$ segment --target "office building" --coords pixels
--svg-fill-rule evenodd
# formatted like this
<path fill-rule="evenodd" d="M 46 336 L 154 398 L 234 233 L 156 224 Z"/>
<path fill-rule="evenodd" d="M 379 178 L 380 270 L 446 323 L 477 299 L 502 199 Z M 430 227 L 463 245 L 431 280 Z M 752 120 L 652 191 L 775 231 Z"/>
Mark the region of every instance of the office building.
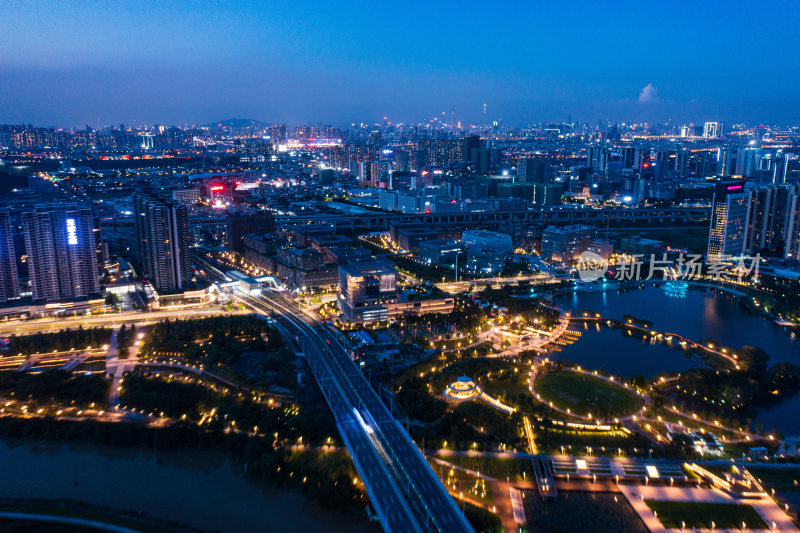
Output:
<path fill-rule="evenodd" d="M 723 132 L 723 124 L 718 122 L 705 122 L 703 129 L 703 138 L 717 138 L 722 136 Z"/>
<path fill-rule="evenodd" d="M 476 150 L 483 147 L 484 143 L 478 135 L 473 135 L 465 137 L 462 141 L 463 145 L 463 150 L 462 157 L 463 161 L 468 162 L 474 162 L 474 154 L 473 150 Z"/>
<path fill-rule="evenodd" d="M 12 229 L 9 211 L 0 210 L 0 306 L 8 302 L 8 301 L 19 297 L 19 283 L 17 267 L 17 260 L 14 247 Z"/>
<path fill-rule="evenodd" d="M 397 272 L 393 266 L 387 262 L 379 260 L 343 264 L 338 267 L 339 283 L 337 298 L 339 308 L 345 320 L 357 323 L 365 323 L 388 320 L 404 316 L 416 316 L 433 313 L 440 314 L 450 314 L 454 308 L 454 298 L 434 288 L 428 290 L 399 292 L 397 284 Z"/>
<path fill-rule="evenodd" d="M 472 251 L 487 250 L 497 251 L 504 254 L 508 254 L 513 253 L 512 239 L 509 235 L 485 230 L 465 230 L 462 234 L 462 241 L 467 248 Z"/>
<path fill-rule="evenodd" d="M 571 225 L 569 226 L 550 226 L 544 230 L 542 235 L 541 256 L 545 261 L 560 264 L 571 264 L 579 258 L 581 252 L 587 249 L 587 242 L 592 240 L 594 233 L 593 227 L 582 225 Z"/>
<path fill-rule="evenodd" d="M 540 183 L 538 182 L 533 184 L 534 186 L 533 203 L 539 206 L 549 206 L 560 205 L 563 191 L 563 188 L 561 184 L 556 184 Z"/>
<path fill-rule="evenodd" d="M 384 261 L 372 261 L 360 263 L 354 263 L 339 266 L 339 281 L 337 299 L 339 309 L 347 320 L 356 323 L 382 321 L 389 319 L 388 304 L 394 303 L 397 299 L 397 271 L 388 263 Z"/>
<path fill-rule="evenodd" d="M 435 265 L 446 264 L 453 264 L 458 260 L 459 256 L 464 257 L 466 249 L 463 243 L 446 239 L 433 239 L 431 240 L 423 241 L 419 243 L 419 256 L 420 260 L 426 263 Z"/>
<path fill-rule="evenodd" d="M 60 205 L 40 205 L 35 207 L 33 211 L 23 213 L 22 218 L 29 273 L 34 302 L 55 302 L 86 299 L 100 294 L 96 241 L 91 208 L 68 204 Z"/>
<path fill-rule="evenodd" d="M 745 239 L 748 211 L 749 194 L 744 190 L 743 182 L 725 181 L 716 184 L 713 200 L 708 246 L 708 261 L 712 262 L 717 261 L 727 256 L 741 255 L 745 250 Z"/>
<path fill-rule="evenodd" d="M 319 170 L 318 177 L 319 175 L 320 184 L 325 185 L 330 185 L 334 183 L 334 172 L 332 168 L 324 168 Z"/>
<path fill-rule="evenodd" d="M 185 205 L 173 200 L 169 200 L 146 194 L 135 194 L 134 199 L 136 235 L 139 259 L 144 275 L 152 281 L 157 290 L 164 292 L 177 292 L 185 289 L 192 276 L 189 248 L 188 216 Z"/>

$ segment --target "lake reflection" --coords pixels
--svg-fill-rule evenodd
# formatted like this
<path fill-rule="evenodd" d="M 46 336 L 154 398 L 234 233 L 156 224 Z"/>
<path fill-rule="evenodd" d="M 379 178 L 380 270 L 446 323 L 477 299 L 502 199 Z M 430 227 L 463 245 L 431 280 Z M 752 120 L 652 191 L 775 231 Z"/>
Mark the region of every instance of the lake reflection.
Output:
<path fill-rule="evenodd" d="M 713 290 L 691 289 L 682 297 L 667 296 L 662 287 L 650 286 L 642 289 L 578 292 L 555 298 L 555 303 L 563 308 L 575 310 L 589 310 L 601 313 L 605 317 L 620 319 L 626 314 L 652 321 L 654 329 L 679 334 L 696 341 L 709 338 L 735 349 L 748 345 L 760 347 L 769 353 L 772 363 L 789 361 L 800 364 L 800 343 L 788 330 L 758 316 L 753 315 L 738 303 L 736 296 Z"/>

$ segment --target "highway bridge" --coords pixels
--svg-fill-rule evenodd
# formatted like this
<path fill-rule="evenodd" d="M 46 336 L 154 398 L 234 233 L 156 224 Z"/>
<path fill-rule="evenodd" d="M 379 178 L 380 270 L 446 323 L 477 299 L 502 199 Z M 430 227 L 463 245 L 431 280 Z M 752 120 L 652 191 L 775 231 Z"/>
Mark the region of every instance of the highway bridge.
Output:
<path fill-rule="evenodd" d="M 391 223 L 402 223 L 419 224 L 427 226 L 463 227 L 501 227 L 513 223 L 550 224 L 560 225 L 569 224 L 586 224 L 603 225 L 608 223 L 613 225 L 650 223 L 654 225 L 706 221 L 710 218 L 710 207 L 680 207 L 606 208 L 561 206 L 514 211 L 465 212 L 461 213 L 401 213 L 376 210 L 372 212 L 356 215 L 350 215 L 338 213 L 311 215 L 276 215 L 276 223 L 278 227 L 287 228 L 315 223 L 327 223 L 335 226 L 337 231 L 365 232 L 386 231 Z"/>
<path fill-rule="evenodd" d="M 261 296 L 235 295 L 236 299 L 257 312 L 274 318 L 282 332 L 300 345 L 312 371 L 334 415 L 339 432 L 353 460 L 372 503 L 384 529 L 389 532 L 472 532 L 472 528 L 410 437 L 389 411 L 335 336 L 320 322 L 277 293 L 267 289 Z"/>

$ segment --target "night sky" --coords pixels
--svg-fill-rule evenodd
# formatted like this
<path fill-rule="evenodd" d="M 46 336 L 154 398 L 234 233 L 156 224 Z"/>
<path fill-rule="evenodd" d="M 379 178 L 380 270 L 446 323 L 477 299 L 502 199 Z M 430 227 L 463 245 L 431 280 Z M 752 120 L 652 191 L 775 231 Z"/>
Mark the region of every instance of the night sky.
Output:
<path fill-rule="evenodd" d="M 347 124 L 382 120 L 414 122 L 454 112 L 464 124 L 482 121 L 482 104 L 488 104 L 488 118 L 519 126 L 535 121 L 566 120 L 599 121 L 701 122 L 705 120 L 778 124 L 800 123 L 800 3 L 740 1 L 634 1 L 380 2 L 325 1 L 236 2 L 113 0 L 107 2 L 0 0 L 0 122 L 58 126 L 158 123 L 165 124 L 205 123 L 233 117 L 246 117 L 270 122 Z"/>

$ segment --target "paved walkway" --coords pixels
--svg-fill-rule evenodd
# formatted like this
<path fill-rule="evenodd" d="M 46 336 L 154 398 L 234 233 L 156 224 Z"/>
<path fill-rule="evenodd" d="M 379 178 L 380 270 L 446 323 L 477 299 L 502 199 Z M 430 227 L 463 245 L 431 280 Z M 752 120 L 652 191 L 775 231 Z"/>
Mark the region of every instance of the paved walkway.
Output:
<path fill-rule="evenodd" d="M 129 350 L 129 357 L 121 360 L 118 356 L 118 340 L 119 328 L 115 328 L 110 339 L 106 363 L 106 374 L 112 376 L 112 381 L 108 401 L 109 405 L 113 406 L 117 404 L 119 400 L 119 393 L 121 386 L 122 377 L 125 372 L 133 370 L 138 361 L 138 355 L 140 343 L 137 332 L 134 328 L 131 334 L 134 340 Z"/>
<path fill-rule="evenodd" d="M 645 523 L 651 533 L 677 532 L 681 529 L 668 529 L 664 527 L 647 505 L 644 500 L 652 500 L 715 503 L 738 503 L 735 499 L 719 490 L 693 487 L 670 487 L 659 485 L 628 485 L 620 484 L 621 492 Z M 800 531 L 791 520 L 778 506 L 774 501 L 768 498 L 763 498 L 758 500 L 748 500 L 742 503 L 751 504 L 769 525 L 775 524 L 771 531 L 795 532 Z M 732 531 L 765 531 L 738 528 Z M 694 531 L 707 531 L 698 529 Z"/>
<path fill-rule="evenodd" d="M 491 357 L 514 357 L 525 351 L 534 351 L 538 353 L 547 353 L 546 346 L 558 340 L 568 329 L 571 319 L 569 314 L 562 313 L 559 319 L 559 324 L 547 335 L 543 336 L 539 336 L 524 342 L 514 342 L 508 349 L 496 354 Z M 493 328 L 487 332 L 482 333 L 481 335 L 486 335 L 499 333 L 501 335 L 519 337 L 524 337 L 522 336 L 504 334 L 496 328 Z"/>

